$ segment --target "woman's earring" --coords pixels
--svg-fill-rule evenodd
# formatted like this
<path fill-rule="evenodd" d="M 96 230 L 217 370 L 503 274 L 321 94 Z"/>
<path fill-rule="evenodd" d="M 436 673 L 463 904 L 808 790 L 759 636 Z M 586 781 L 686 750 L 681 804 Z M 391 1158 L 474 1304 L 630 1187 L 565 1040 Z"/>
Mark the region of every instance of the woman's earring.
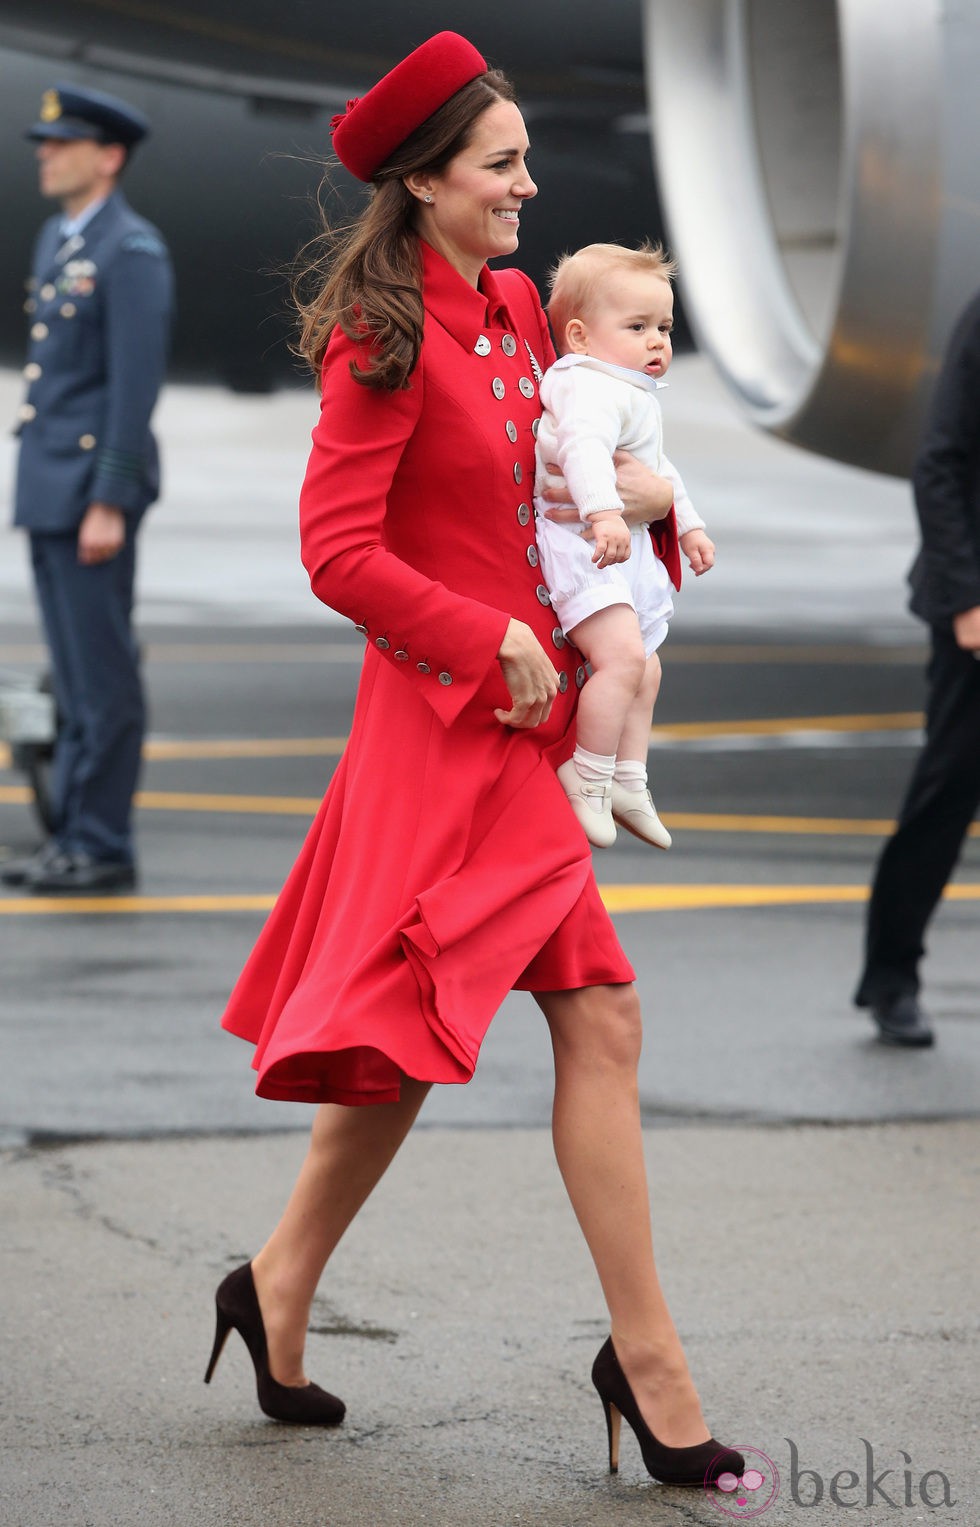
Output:
<path fill-rule="evenodd" d="M 427 204 L 431 204 L 433 200 L 432 196 L 429 194 L 424 195 L 424 200 Z"/>

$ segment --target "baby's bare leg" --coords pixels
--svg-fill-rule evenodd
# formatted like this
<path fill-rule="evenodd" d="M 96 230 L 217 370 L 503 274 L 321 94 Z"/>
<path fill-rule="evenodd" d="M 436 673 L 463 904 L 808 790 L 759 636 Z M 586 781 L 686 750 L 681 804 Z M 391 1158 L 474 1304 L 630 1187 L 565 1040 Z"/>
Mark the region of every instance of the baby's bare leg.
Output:
<path fill-rule="evenodd" d="M 646 661 L 642 680 L 627 713 L 617 750 L 617 762 L 632 761 L 642 763 L 646 768 L 653 712 L 662 681 L 662 669 L 659 657 L 655 651 Z"/>
<path fill-rule="evenodd" d="M 636 613 L 630 605 L 620 604 L 609 607 L 590 616 L 569 632 L 570 638 L 588 660 L 593 671 L 579 698 L 576 728 L 578 745 L 594 754 L 612 756 L 619 750 L 624 726 L 645 679 L 646 661 Z"/>

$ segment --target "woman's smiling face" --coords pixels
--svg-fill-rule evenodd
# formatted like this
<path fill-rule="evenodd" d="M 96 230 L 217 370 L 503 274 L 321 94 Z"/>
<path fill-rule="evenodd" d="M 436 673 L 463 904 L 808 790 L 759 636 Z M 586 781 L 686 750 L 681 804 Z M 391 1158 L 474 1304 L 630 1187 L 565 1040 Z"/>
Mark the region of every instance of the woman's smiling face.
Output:
<path fill-rule="evenodd" d="M 538 192 L 527 170 L 528 138 L 521 113 L 515 104 L 500 100 L 486 109 L 476 121 L 469 144 L 438 174 L 408 176 L 406 183 L 420 201 L 417 225 L 421 236 L 474 286 L 486 260 L 514 253 L 518 245 L 521 204 Z"/>

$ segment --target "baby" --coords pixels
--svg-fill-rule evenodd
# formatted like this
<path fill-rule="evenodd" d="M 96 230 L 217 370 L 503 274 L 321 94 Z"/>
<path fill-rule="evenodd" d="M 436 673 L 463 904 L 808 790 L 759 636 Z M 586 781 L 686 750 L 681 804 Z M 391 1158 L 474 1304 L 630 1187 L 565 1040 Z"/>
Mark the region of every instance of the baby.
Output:
<path fill-rule="evenodd" d="M 674 504 L 660 544 L 679 584 L 676 537 L 696 576 L 713 566 L 714 548 L 662 446 L 662 422 L 656 392 L 672 358 L 673 266 L 660 248 L 594 244 L 562 259 L 553 273 L 548 310 L 560 358 L 547 372 L 540 387 L 543 410 L 537 441 L 536 532 L 542 570 L 560 626 L 593 669 L 578 702 L 576 751 L 556 772 L 591 843 L 606 848 L 616 840 L 616 822 L 645 841 L 664 849 L 672 844 L 647 788 L 647 756 L 652 715 L 662 678 L 658 651 L 673 611 L 670 577 L 645 524 L 630 531 L 616 486 L 614 451 L 624 449 L 674 485 Z M 557 462 L 581 519 L 569 524 L 547 517 L 547 466 Z"/>

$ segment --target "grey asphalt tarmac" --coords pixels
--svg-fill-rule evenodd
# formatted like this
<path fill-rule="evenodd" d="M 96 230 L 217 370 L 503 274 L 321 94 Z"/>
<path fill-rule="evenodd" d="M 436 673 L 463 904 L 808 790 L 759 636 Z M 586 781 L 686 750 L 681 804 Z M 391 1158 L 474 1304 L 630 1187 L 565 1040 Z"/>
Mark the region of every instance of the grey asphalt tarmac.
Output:
<path fill-rule="evenodd" d="M 719 567 L 683 591 L 668 647 L 651 764 L 658 803 L 676 838 L 667 856 L 623 842 L 597 859 L 597 873 L 637 972 L 648 1023 L 641 1082 L 658 1249 L 665 1281 L 712 1424 L 780 1480 L 775 1501 L 749 1491 L 719 1501 L 650 1484 L 628 1438 L 618 1479 L 605 1474 L 603 1418 L 587 1372 L 605 1333 L 601 1298 L 555 1170 L 549 1144 L 550 1054 L 530 999 L 511 997 L 493 1026 L 474 1083 L 431 1097 L 416 1131 L 329 1269 L 315 1307 L 310 1371 L 349 1402 L 349 1419 L 336 1435 L 273 1425 L 257 1414 L 242 1344 L 230 1343 L 210 1390 L 203 1388 L 213 1285 L 258 1245 L 279 1211 L 302 1151 L 307 1110 L 254 1099 L 246 1047 L 218 1031 L 221 1006 L 290 864 L 341 747 L 358 673 L 360 640 L 313 604 L 295 560 L 295 497 L 316 401 L 307 392 L 254 400 L 174 388 L 161 409 L 169 487 L 144 536 L 141 610 L 152 723 L 139 815 L 139 895 L 82 907 L 0 896 L 0 1217 L 0 1440 L 4 1446 L 0 1522 L 16 1527 L 122 1524 L 542 1524 L 835 1521 L 976 1523 L 976 1215 L 980 850 L 973 836 L 929 941 L 925 992 L 940 1038 L 933 1052 L 885 1050 L 851 1006 L 867 878 L 914 755 L 922 696 L 922 633 L 904 612 L 902 579 L 914 539 L 906 486 L 812 459 L 747 431 L 697 358 L 676 361 L 666 408 L 672 450 L 719 546 Z M 0 669 L 33 674 L 44 664 L 19 539 L 0 532 Z M 37 834 L 22 779 L 0 768 L 0 856 L 29 849 Z M 0 376 L 0 409 L 16 406 L 17 379 Z"/>

